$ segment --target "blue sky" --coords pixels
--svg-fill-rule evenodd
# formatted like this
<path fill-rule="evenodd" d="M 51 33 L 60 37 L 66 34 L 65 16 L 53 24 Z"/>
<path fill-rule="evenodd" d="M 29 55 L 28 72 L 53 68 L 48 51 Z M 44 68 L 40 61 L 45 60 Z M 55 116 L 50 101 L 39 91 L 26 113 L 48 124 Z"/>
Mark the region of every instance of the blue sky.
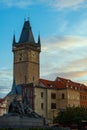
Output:
<path fill-rule="evenodd" d="M 4 97 L 10 90 L 12 85 L 13 75 L 13 55 L 11 51 L 12 49 L 12 44 L 13 34 L 15 33 L 16 37 L 16 41 L 18 41 L 24 21 L 24 18 L 28 19 L 28 17 L 29 17 L 32 28 L 35 38 L 36 42 L 39 33 L 40 31 L 41 38 L 42 50 L 40 58 L 40 62 L 41 66 L 40 68 L 41 72 L 41 78 L 45 78 L 50 80 L 54 80 L 57 76 L 70 79 L 76 82 L 87 84 L 87 1 L 85 0 L 0 0 L 0 62 L 0 97 Z"/>

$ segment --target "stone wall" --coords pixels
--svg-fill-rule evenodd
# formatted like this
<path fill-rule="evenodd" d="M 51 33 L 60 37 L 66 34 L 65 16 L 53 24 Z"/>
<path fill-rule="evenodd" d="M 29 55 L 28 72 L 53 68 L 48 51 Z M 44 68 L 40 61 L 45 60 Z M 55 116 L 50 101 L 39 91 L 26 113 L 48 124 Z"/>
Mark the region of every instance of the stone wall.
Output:
<path fill-rule="evenodd" d="M 4 116 L 0 117 L 0 128 L 18 128 L 16 127 L 21 128 L 25 128 L 35 126 L 43 126 L 44 124 L 44 119 L 39 118 L 41 119 L 34 118 L 24 117 L 15 116 L 11 116 L 5 117 L 7 116 Z"/>

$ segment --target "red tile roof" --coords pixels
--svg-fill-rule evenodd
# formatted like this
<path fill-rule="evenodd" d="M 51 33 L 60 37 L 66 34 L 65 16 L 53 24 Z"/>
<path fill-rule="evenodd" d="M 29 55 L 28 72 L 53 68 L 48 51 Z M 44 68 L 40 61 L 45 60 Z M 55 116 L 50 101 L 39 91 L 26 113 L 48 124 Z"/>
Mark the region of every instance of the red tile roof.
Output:
<path fill-rule="evenodd" d="M 52 81 L 44 79 L 40 79 L 40 82 L 43 83 L 46 88 L 52 88 L 59 89 L 62 88 L 60 89 L 65 88 L 67 87 L 61 82 L 59 81 Z"/>
<path fill-rule="evenodd" d="M 55 81 L 52 81 L 44 79 L 40 79 L 40 82 L 43 83 L 46 88 L 51 88 L 62 89 L 69 88 L 77 90 L 76 89 L 82 90 L 86 90 L 87 92 L 87 86 L 83 84 L 74 82 L 68 79 L 60 78 L 62 77 L 57 77 Z"/>

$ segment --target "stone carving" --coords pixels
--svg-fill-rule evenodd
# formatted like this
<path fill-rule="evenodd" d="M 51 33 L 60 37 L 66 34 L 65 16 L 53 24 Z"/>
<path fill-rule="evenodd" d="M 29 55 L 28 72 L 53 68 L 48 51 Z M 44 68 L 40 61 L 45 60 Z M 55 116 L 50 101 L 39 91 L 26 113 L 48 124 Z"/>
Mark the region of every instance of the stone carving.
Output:
<path fill-rule="evenodd" d="M 41 116 L 36 113 L 28 106 L 27 98 L 25 95 L 22 102 L 18 101 L 16 97 L 15 97 L 11 103 L 10 103 L 8 111 L 8 114 L 17 115 L 21 116 L 21 117 L 25 116 L 37 118 L 43 118 Z"/>
<path fill-rule="evenodd" d="M 9 106 L 8 113 L 14 113 L 23 114 L 23 111 L 22 104 L 18 101 L 17 100 L 15 97 L 12 102 L 11 102 Z"/>
<path fill-rule="evenodd" d="M 17 100 L 16 96 L 11 103 L 10 102 L 8 113 L 0 117 L 0 128 L 28 128 L 33 126 L 34 127 L 41 127 L 45 125 L 45 118 L 44 118 L 36 113 L 29 107 L 27 99 L 27 98 L 26 94 L 21 102 Z"/>

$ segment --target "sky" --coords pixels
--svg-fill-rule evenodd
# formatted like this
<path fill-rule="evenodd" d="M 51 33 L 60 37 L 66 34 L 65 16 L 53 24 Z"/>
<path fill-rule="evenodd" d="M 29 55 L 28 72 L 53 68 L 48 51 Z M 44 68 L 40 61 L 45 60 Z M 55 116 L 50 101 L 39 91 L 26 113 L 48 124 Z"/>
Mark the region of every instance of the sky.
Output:
<path fill-rule="evenodd" d="M 12 43 L 14 32 L 16 36 L 16 41 L 18 41 L 20 36 L 21 31 L 24 23 L 24 19 L 28 20 L 29 19 L 35 39 L 37 42 L 39 32 L 41 37 L 41 41 L 42 51 L 40 55 L 40 77 L 43 78 L 50 80 L 55 80 L 57 76 L 58 77 L 66 78 L 76 82 L 82 83 L 87 85 L 87 0 L 0 0 L 0 98 L 4 97 L 10 90 L 12 86 L 13 78 L 13 60 L 12 47 Z"/>

